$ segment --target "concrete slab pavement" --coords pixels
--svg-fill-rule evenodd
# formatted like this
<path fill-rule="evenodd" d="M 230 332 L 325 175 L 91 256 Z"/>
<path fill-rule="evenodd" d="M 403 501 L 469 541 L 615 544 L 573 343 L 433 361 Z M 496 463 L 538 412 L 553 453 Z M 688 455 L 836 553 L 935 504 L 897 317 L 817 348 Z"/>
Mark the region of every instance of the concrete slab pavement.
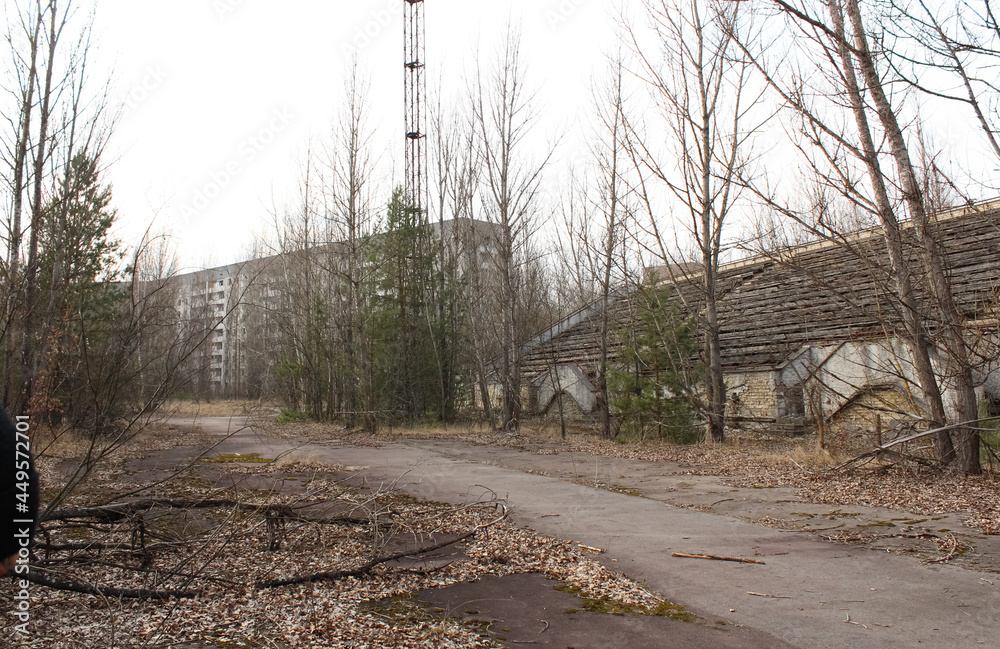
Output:
<path fill-rule="evenodd" d="M 461 503 L 477 500 L 488 490 L 507 500 L 515 521 L 543 533 L 607 550 L 600 559 L 709 621 L 720 620 L 766 632 L 802 649 L 859 647 L 896 648 L 926 646 L 960 649 L 997 645 L 1000 640 L 1000 575 L 948 565 L 924 564 L 912 558 L 817 539 L 812 535 L 754 525 L 733 517 L 681 508 L 652 498 L 636 497 L 585 485 L 551 474 L 555 464 L 569 459 L 451 441 L 408 440 L 379 447 L 359 447 L 340 442 L 297 444 L 287 440 L 266 442 L 248 430 L 224 442 L 218 452 L 258 452 L 270 458 L 293 448 L 329 463 L 366 468 L 344 474 L 357 484 L 390 485 L 422 499 Z M 578 475 L 602 474 L 625 476 L 624 471 L 640 472 L 646 489 L 669 494 L 676 477 L 654 463 L 591 456 Z M 674 552 L 746 557 L 765 561 L 764 565 L 676 558 Z M 732 490 L 716 480 L 706 479 L 706 497 L 725 498 Z"/>

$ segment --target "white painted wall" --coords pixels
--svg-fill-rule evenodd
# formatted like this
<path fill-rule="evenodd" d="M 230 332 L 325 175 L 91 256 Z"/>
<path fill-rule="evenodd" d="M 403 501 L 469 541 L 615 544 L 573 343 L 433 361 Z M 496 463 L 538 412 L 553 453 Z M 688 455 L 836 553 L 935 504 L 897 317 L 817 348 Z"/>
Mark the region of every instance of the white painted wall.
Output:
<path fill-rule="evenodd" d="M 574 399 L 582 412 L 587 413 L 593 412 L 597 406 L 597 389 L 576 364 L 566 364 L 558 366 L 550 371 L 542 373 L 533 383 L 536 389 L 536 401 L 533 408 L 534 412 L 540 413 L 545 411 L 559 392 L 560 389 Z"/>

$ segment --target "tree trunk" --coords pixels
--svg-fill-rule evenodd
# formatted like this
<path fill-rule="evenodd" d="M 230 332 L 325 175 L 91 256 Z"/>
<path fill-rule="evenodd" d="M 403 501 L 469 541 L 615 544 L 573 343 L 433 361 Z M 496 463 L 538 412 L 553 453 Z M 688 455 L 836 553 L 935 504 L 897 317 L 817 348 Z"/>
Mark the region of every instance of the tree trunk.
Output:
<path fill-rule="evenodd" d="M 961 315 L 955 303 L 942 254 L 929 229 L 929 216 L 898 120 L 883 90 L 880 78 L 869 49 L 858 0 L 846 0 L 845 5 L 853 30 L 855 52 L 878 115 L 886 134 L 898 171 L 903 195 L 912 217 L 924 254 L 924 263 L 931 281 L 951 368 L 951 373 L 957 398 L 957 418 L 959 422 L 977 421 L 978 409 L 968 348 L 963 336 Z M 968 474 L 981 473 L 979 435 L 974 427 L 964 426 L 958 429 L 958 469 Z"/>
<path fill-rule="evenodd" d="M 5 345 L 3 403 L 10 406 L 14 379 L 14 364 L 16 340 L 12 326 L 17 308 L 17 302 L 21 255 L 23 202 L 26 185 L 24 178 L 25 169 L 28 153 L 37 64 L 38 37 L 41 30 L 42 16 L 40 11 L 30 35 L 30 46 L 29 65 L 26 74 L 27 88 L 22 88 L 23 100 L 20 112 L 19 129 L 13 164 L 13 182 L 11 187 L 13 194 L 12 217 L 8 255 L 8 293 L 5 306 Z"/>
<path fill-rule="evenodd" d="M 915 371 L 929 414 L 928 425 L 932 428 L 943 428 L 946 418 L 941 391 L 930 357 L 930 346 L 926 338 L 923 312 L 917 300 L 912 282 L 912 271 L 905 256 L 899 224 L 893 211 L 869 124 L 866 110 L 856 76 L 853 56 L 845 34 L 845 26 L 838 0 L 829 0 L 829 8 L 834 30 L 839 38 L 838 53 L 844 66 L 844 79 L 862 146 L 864 160 L 872 185 L 878 217 L 882 225 L 891 266 L 892 275 L 901 305 L 905 331 L 904 335 L 914 362 Z M 955 454 L 951 436 L 946 430 L 935 435 L 935 449 L 939 460 L 947 464 L 954 460 Z"/>
<path fill-rule="evenodd" d="M 39 230 L 42 226 L 44 211 L 42 203 L 42 182 L 49 151 L 48 132 L 52 93 L 52 79 L 55 63 L 55 55 L 57 39 L 57 2 L 50 0 L 48 9 L 50 13 L 48 58 L 45 67 L 45 79 L 39 116 L 39 136 L 34 161 L 34 186 L 29 241 L 28 260 L 26 270 L 25 303 L 25 317 L 22 364 L 23 377 L 22 398 L 24 404 L 30 403 L 34 378 L 37 371 L 34 346 L 36 336 L 35 325 L 38 272 L 38 256 Z M 72 154 L 65 164 L 72 164 Z"/>

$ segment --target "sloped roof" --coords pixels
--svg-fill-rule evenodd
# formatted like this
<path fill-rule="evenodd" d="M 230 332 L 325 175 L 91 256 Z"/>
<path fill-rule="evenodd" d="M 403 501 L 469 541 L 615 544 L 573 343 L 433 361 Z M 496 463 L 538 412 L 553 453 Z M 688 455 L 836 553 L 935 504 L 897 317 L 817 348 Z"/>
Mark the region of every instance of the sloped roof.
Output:
<path fill-rule="evenodd" d="M 827 242 L 798 247 L 772 257 L 746 260 L 720 268 L 718 301 L 723 364 L 727 370 L 774 367 L 803 345 L 830 341 L 870 339 L 883 336 L 901 323 L 898 301 L 893 297 L 884 240 L 878 232 L 859 232 L 842 243 Z M 943 214 L 933 226 L 936 238 L 945 251 L 954 295 L 960 311 L 971 320 L 993 301 L 1000 282 L 1000 202 Z M 600 308 L 591 310 L 569 327 L 552 327 L 554 334 L 529 347 L 523 365 L 525 376 L 534 376 L 553 363 L 575 362 L 591 374 L 596 366 L 599 350 Z M 701 309 L 700 275 L 690 275 L 673 281 L 677 295 L 691 309 Z M 628 297 L 616 299 L 610 306 L 612 357 L 619 346 L 614 330 L 633 320 Z M 915 263 L 919 253 L 913 228 L 904 223 L 905 250 Z M 925 277 L 913 277 L 919 294 L 926 295 L 929 289 Z"/>

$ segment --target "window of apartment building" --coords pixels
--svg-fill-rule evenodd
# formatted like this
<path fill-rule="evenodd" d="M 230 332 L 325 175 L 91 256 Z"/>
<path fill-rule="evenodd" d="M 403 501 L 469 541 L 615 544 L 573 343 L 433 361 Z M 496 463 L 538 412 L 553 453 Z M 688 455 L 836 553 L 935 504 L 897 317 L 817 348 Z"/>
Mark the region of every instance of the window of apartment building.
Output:
<path fill-rule="evenodd" d="M 223 343 L 221 342 L 216 342 L 214 346 L 216 350 L 217 350 L 221 351 L 223 348 Z"/>
<path fill-rule="evenodd" d="M 224 280 L 220 280 L 218 283 L 219 286 L 224 286 Z"/>

